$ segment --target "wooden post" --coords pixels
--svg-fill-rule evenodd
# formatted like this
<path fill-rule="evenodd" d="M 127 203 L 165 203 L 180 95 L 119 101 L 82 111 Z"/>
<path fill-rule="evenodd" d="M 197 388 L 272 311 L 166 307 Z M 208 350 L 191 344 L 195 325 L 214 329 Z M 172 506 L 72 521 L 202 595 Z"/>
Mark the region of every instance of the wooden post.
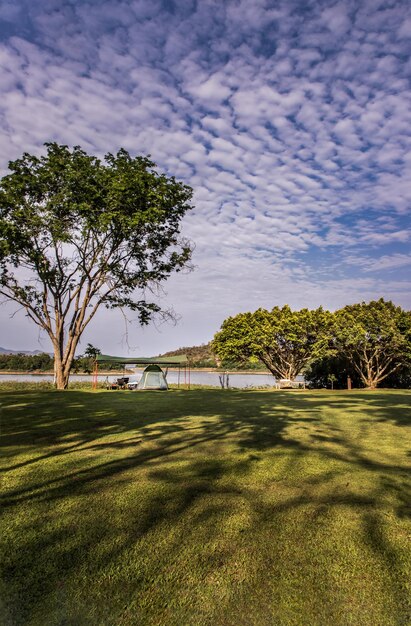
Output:
<path fill-rule="evenodd" d="M 347 378 L 347 389 L 350 390 L 352 389 L 352 383 L 351 378 L 349 375 Z"/>
<path fill-rule="evenodd" d="M 97 389 L 98 375 L 98 364 L 97 360 L 94 361 L 93 374 L 92 387 L 94 390 Z"/>

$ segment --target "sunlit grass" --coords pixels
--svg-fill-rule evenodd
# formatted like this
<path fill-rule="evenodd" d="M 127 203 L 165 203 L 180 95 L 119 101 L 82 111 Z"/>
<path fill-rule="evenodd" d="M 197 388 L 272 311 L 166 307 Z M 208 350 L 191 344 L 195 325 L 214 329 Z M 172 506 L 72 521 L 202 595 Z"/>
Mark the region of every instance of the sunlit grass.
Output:
<path fill-rule="evenodd" d="M 264 392 L 207 390 L 134 393 L 130 392 L 34 391 L 2 393 L 3 489 L 2 545 L 4 614 L 2 624 L 48 624 L 287 625 L 405 625 L 411 622 L 410 478 L 411 392 Z"/>

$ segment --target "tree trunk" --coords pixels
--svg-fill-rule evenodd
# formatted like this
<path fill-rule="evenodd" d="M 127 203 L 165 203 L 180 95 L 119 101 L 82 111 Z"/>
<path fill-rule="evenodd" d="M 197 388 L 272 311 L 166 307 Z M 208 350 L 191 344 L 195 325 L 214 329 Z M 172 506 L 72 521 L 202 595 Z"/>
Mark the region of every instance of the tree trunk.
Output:
<path fill-rule="evenodd" d="M 375 375 L 370 375 L 363 377 L 363 381 L 365 385 L 366 389 L 372 390 L 376 389 L 379 381 L 379 378 Z"/>
<path fill-rule="evenodd" d="M 70 373 L 76 349 L 78 345 L 81 333 L 77 330 L 73 333 L 70 332 L 65 344 L 65 338 L 64 333 L 61 329 L 60 332 L 54 335 L 50 335 L 54 346 L 54 383 L 56 388 L 60 390 L 64 390 L 68 388 Z"/>
<path fill-rule="evenodd" d="M 60 390 L 64 390 L 68 388 L 70 371 L 72 360 L 71 358 L 69 362 L 62 360 L 60 349 L 57 347 L 55 347 L 54 352 L 54 382 L 56 389 Z"/>
<path fill-rule="evenodd" d="M 64 390 L 68 388 L 69 378 L 69 376 L 65 374 L 62 367 L 56 371 L 56 388 L 60 390 Z"/>
<path fill-rule="evenodd" d="M 260 355 L 258 358 L 267 368 L 276 379 L 282 379 L 294 381 L 299 372 L 290 364 L 288 366 L 275 365 L 268 357 Z"/>
<path fill-rule="evenodd" d="M 67 389 L 69 380 L 69 376 L 65 375 L 64 367 L 59 350 L 55 349 L 54 354 L 54 384 L 57 389 L 62 390 Z"/>

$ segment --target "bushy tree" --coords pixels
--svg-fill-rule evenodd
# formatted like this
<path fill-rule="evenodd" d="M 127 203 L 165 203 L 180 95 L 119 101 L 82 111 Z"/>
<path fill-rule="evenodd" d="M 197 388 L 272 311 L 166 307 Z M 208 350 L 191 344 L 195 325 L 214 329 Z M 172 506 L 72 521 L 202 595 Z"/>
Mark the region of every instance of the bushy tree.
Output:
<path fill-rule="evenodd" d="M 411 314 L 391 302 L 381 300 L 349 305 L 335 312 L 335 325 L 334 346 L 337 353 L 348 361 L 350 367 L 359 377 L 365 387 L 372 389 L 376 387 L 383 381 L 408 363 L 411 357 Z"/>
<path fill-rule="evenodd" d="M 171 273 L 186 267 L 191 255 L 190 245 L 179 237 L 180 221 L 190 208 L 191 188 L 156 171 L 154 162 L 144 156 L 132 157 L 123 148 L 116 154 L 107 154 L 104 161 L 87 154 L 79 146 L 71 150 L 66 146 L 49 143 L 46 156 L 38 157 L 25 153 L 22 158 L 9 164 L 10 173 L 0 181 L 0 295 L 24 308 L 28 317 L 49 335 L 54 351 L 54 363 L 57 388 L 66 388 L 72 363 L 80 337 L 101 305 L 109 308 L 124 307 L 136 312 L 140 323 L 146 324 L 160 308 L 146 293 L 168 278 Z"/>
<path fill-rule="evenodd" d="M 348 376 L 351 378 L 352 386 L 356 388 L 365 386 L 363 380 L 347 358 L 340 356 L 328 356 L 312 362 L 304 372 L 305 379 L 311 388 L 327 388 L 331 387 L 331 376 L 335 376 L 334 389 L 346 389 Z M 411 364 L 405 364 L 390 373 L 383 381 L 383 386 L 390 388 L 411 388 Z"/>
<path fill-rule="evenodd" d="M 293 380 L 306 366 L 312 360 L 321 357 L 328 351 L 331 335 L 332 323 L 332 315 L 321 308 L 314 310 L 303 309 L 298 311 L 294 311 L 287 305 L 281 308 L 275 307 L 270 311 L 263 309 L 259 309 L 253 313 L 241 313 L 224 321 L 220 330 L 215 336 L 213 342 L 213 348 L 218 357 L 224 361 L 235 361 L 246 362 L 253 357 L 261 361 L 276 378 Z"/>

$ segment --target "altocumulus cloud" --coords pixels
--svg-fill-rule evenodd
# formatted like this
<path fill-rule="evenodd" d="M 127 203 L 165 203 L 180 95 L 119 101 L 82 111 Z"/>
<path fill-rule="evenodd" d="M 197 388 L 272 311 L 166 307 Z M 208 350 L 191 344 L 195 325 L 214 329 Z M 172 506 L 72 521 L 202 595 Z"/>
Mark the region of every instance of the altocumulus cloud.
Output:
<path fill-rule="evenodd" d="M 0 11 L 1 166 L 5 172 L 8 161 L 26 151 L 41 153 L 43 142 L 52 140 L 82 147 L 99 155 L 123 146 L 133 153 L 150 153 L 160 168 L 195 187 L 195 209 L 185 220 L 184 233 L 196 243 L 194 274 L 174 276 L 168 283 L 166 299 L 183 317 L 177 328 L 131 330 L 130 343 L 149 353 L 208 340 L 228 314 L 289 302 L 293 307 L 322 305 L 333 309 L 349 302 L 383 296 L 410 307 L 411 96 L 410 83 L 411 12 L 409 2 L 372 0 L 320 1 L 211 0 L 97 1 L 66 2 L 57 0 L 34 3 L 3 1 Z M 103 312 L 85 338 L 112 351 L 121 349 L 121 321 Z M 11 325 L 20 339 L 18 347 L 37 347 L 23 318 L 16 317 Z M 113 330 L 111 341 L 99 329 L 110 319 Z M 9 329 L 0 343 L 11 343 Z M 4 308 L 2 314 L 5 320 L 11 310 Z"/>

